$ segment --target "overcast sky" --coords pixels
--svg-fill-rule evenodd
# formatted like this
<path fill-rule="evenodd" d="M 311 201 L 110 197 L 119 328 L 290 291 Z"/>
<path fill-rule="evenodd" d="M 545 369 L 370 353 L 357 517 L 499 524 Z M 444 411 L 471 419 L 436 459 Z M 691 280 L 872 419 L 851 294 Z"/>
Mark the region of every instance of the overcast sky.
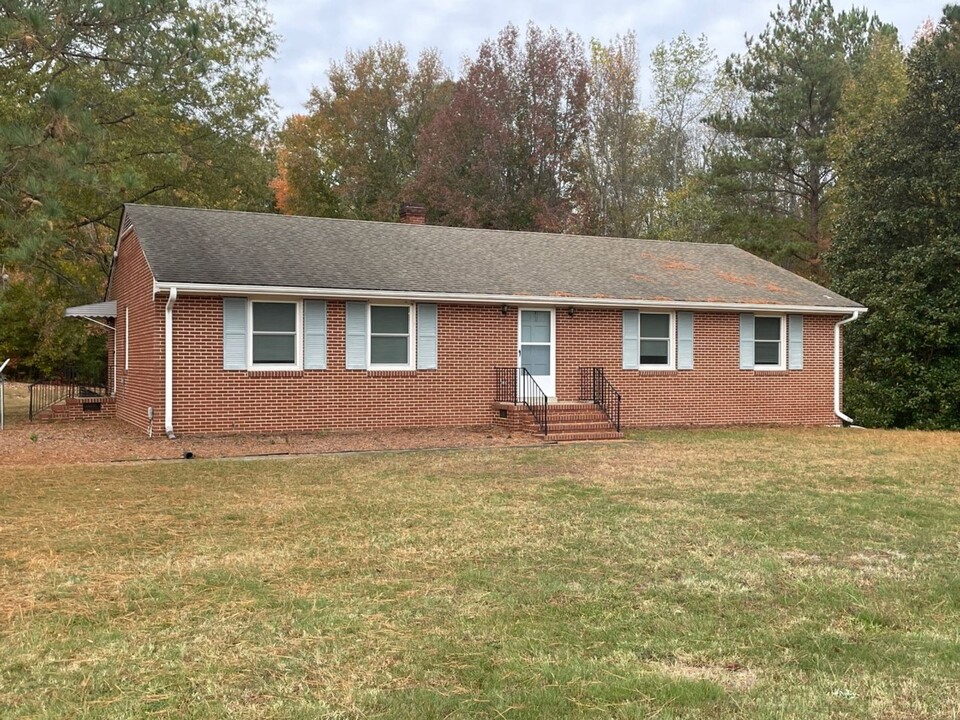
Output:
<path fill-rule="evenodd" d="M 744 48 L 744 34 L 757 35 L 766 24 L 778 0 L 352 0 L 266 0 L 281 39 L 278 57 L 266 69 L 273 96 L 279 106 L 281 117 L 301 110 L 312 86 L 324 86 L 330 61 L 342 59 L 347 49 L 365 49 L 380 40 L 403 43 L 413 59 L 425 48 L 438 48 L 448 67 L 456 72 L 464 58 L 472 57 L 483 40 L 494 37 L 508 22 L 523 27 L 531 20 L 541 26 L 573 30 L 586 40 L 593 37 L 605 42 L 629 30 L 636 32 L 641 63 L 646 65 L 650 51 L 662 40 L 670 40 L 683 30 L 692 35 L 705 34 L 722 59 Z M 898 28 L 902 42 L 908 46 L 916 30 L 926 18 L 939 19 L 944 0 L 866 0 L 856 3 L 834 0 L 835 9 L 864 6 Z"/>

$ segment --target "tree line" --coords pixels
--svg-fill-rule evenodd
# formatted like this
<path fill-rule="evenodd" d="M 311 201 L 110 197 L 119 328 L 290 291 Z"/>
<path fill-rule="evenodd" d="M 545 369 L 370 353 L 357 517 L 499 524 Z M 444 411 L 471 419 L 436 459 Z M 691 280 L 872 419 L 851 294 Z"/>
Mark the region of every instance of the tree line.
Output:
<path fill-rule="evenodd" d="M 566 30 L 507 26 L 452 73 L 432 49 L 411 60 L 402 44 L 381 41 L 331 64 L 326 85 L 311 89 L 303 111 L 278 127 L 261 67 L 278 45 L 262 0 L 119 0 L 101 5 L 74 0 L 0 0 L 0 255 L 8 279 L 0 291 L 0 353 L 17 355 L 23 366 L 49 367 L 69 356 L 95 357 L 91 337 L 77 325 L 57 322 L 64 306 L 101 297 L 121 202 L 136 201 L 392 221 L 402 201 L 421 202 L 435 224 L 736 244 L 867 304 L 872 311 L 847 330 L 847 410 L 861 421 L 880 426 L 960 427 L 960 250 L 958 109 L 960 105 L 960 9 L 950 5 L 903 49 L 894 28 L 862 9 L 836 12 L 828 0 L 793 0 L 772 13 L 765 29 L 722 62 L 705 37 L 677 36 L 641 59 L 633 33 L 587 41 Z"/>

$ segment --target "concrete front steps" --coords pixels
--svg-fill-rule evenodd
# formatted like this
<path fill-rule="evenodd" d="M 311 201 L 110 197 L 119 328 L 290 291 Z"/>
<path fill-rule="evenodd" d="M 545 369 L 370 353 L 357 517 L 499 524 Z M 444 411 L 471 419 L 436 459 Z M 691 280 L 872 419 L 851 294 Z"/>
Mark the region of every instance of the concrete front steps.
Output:
<path fill-rule="evenodd" d="M 547 436 L 543 435 L 529 410 L 523 404 L 495 403 L 495 408 L 498 412 L 498 421 L 516 429 L 543 437 L 547 442 L 564 442 L 623 439 L 623 433 L 618 431 L 599 407 L 590 402 L 558 402 L 548 404 L 547 419 Z"/>

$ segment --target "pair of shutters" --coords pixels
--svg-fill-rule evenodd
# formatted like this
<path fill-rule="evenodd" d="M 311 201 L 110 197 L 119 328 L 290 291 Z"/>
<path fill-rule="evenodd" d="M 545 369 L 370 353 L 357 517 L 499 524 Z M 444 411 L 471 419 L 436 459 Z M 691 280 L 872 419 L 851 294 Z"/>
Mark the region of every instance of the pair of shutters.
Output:
<path fill-rule="evenodd" d="M 639 310 L 624 310 L 623 315 L 623 361 L 622 365 L 624 369 L 639 369 Z M 693 339 L 693 314 L 689 312 L 677 312 L 677 369 L 682 370 L 693 369 L 694 344 Z M 788 315 L 788 369 L 793 370 L 803 370 L 803 329 L 804 319 L 802 315 Z M 749 313 L 740 314 L 740 369 L 754 369 L 754 315 Z"/>
<path fill-rule="evenodd" d="M 346 302 L 346 369 L 367 369 L 368 314 L 366 302 Z M 418 370 L 437 369 L 437 305 L 420 303 L 416 305 L 416 344 L 416 366 Z"/>
<path fill-rule="evenodd" d="M 227 370 L 247 370 L 247 298 L 223 298 L 223 368 Z M 303 367 L 307 370 L 327 369 L 327 302 L 320 300 L 303 300 Z M 347 302 L 346 307 L 346 369 L 365 369 L 367 356 L 367 304 L 362 302 Z M 417 369 L 437 369 L 437 304 L 417 304 Z"/>
<path fill-rule="evenodd" d="M 749 370 L 755 368 L 755 316 L 750 313 L 742 313 L 740 317 L 740 369 Z M 804 319 L 802 315 L 788 315 L 788 370 L 803 370 L 803 331 Z M 781 342 L 785 341 L 781 337 Z"/>
<path fill-rule="evenodd" d="M 622 365 L 623 369 L 639 369 L 640 349 L 639 327 L 640 311 L 636 310 L 623 310 L 623 322 Z M 693 312 L 676 312 L 677 351 L 677 362 L 676 366 L 678 370 L 689 370 L 694 368 Z"/>
<path fill-rule="evenodd" d="M 223 369 L 228 370 L 247 370 L 247 341 L 248 327 L 247 298 L 223 298 Z M 327 323 L 327 305 L 325 301 L 305 300 L 303 304 L 303 367 L 308 370 L 326 369 L 327 363 L 326 355 L 327 341 L 326 327 Z"/>

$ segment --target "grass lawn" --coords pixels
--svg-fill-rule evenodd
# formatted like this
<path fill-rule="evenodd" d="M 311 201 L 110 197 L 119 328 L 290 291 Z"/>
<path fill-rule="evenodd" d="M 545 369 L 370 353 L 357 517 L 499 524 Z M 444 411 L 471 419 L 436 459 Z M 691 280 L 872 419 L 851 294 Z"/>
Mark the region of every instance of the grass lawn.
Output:
<path fill-rule="evenodd" d="M 957 718 L 960 704 L 960 434 L 817 430 L 656 431 L 634 435 L 635 442 L 605 445 L 324 457 L 286 461 L 232 461 L 0 470 L 0 716 L 7 717 L 562 718 L 566 717 Z"/>

